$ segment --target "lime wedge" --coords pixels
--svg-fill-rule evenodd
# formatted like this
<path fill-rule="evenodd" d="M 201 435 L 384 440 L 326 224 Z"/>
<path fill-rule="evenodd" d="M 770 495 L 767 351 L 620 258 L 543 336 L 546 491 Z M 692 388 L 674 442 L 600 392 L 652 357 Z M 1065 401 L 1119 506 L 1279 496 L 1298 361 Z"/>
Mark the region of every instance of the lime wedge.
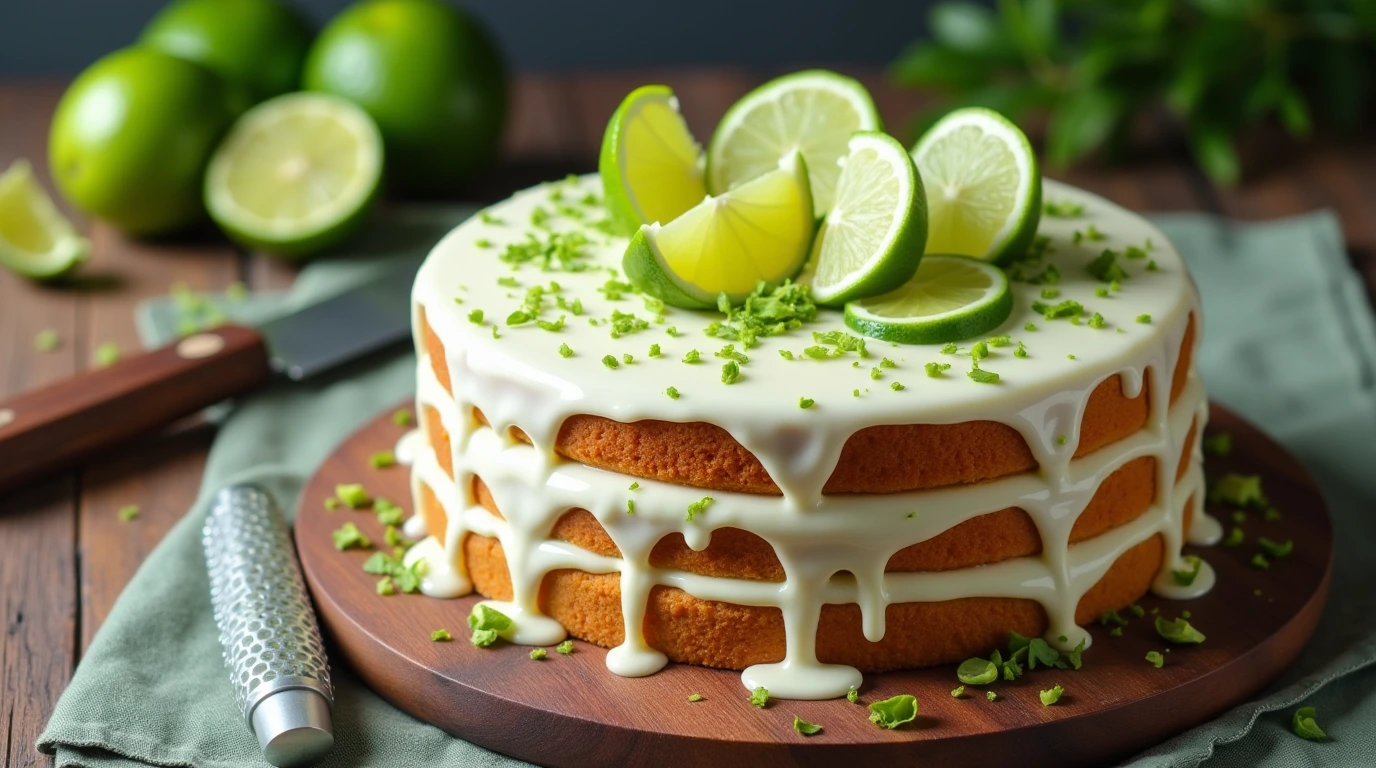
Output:
<path fill-rule="evenodd" d="M 881 130 L 881 120 L 869 93 L 858 81 L 824 70 L 808 70 L 780 77 L 751 91 L 727 111 L 712 137 L 707 154 L 707 185 L 715 195 L 777 168 L 781 158 L 800 150 L 811 173 L 814 213 L 819 219 L 831 208 L 839 169 L 838 160 L 846 154 L 849 136 L 857 130 Z"/>
<path fill-rule="evenodd" d="M 216 152 L 207 171 L 204 190 L 206 205 L 212 217 L 230 236 L 250 246 L 281 255 L 302 256 L 330 246 L 347 236 L 364 218 L 378 190 L 383 164 L 382 140 L 376 125 L 360 108 L 339 97 L 318 93 L 293 93 L 263 102 L 240 117 Z"/>
<path fill-rule="evenodd" d="M 845 306 L 845 324 L 864 335 L 883 340 L 909 344 L 932 344 L 959 341 L 987 333 L 1002 324 L 1011 314 L 1013 303 L 1007 277 L 999 267 L 973 258 L 951 255 L 926 255 L 910 281 L 895 291 L 870 298 L 851 302 Z"/>
<path fill-rule="evenodd" d="M 90 249 L 89 241 L 77 234 L 71 223 L 63 217 L 34 176 L 30 165 L 25 159 L 15 161 L 0 178 L 0 264 L 24 276 L 38 280 L 52 280 L 68 274 L 88 258 Z"/>
<path fill-rule="evenodd" d="M 721 293 L 734 303 L 745 299 L 761 280 L 771 286 L 797 274 L 807 257 L 815 225 L 806 164 L 796 152 L 773 171 L 715 197 L 709 197 L 668 224 L 644 224 L 630 241 L 621 268 L 635 287 L 672 305 L 687 308 L 714 308 Z"/>
<path fill-rule="evenodd" d="M 635 89 L 626 97 L 607 123 L 599 158 L 599 172 L 603 182 L 606 204 L 617 226 L 628 235 L 644 224 L 667 223 L 701 202 L 706 195 L 702 174 L 702 152 L 679 112 L 677 99 L 667 86 L 650 85 Z"/>
<path fill-rule="evenodd" d="M 805 281 L 811 284 L 814 299 L 820 304 L 839 307 L 848 301 L 891 291 L 905 284 L 916 272 L 926 243 L 927 215 L 924 188 L 908 152 L 898 141 L 884 133 L 867 131 L 852 134 L 836 185 L 835 202 L 825 217 L 813 246 Z"/>
<path fill-rule="evenodd" d="M 961 254 L 1004 265 L 1027 249 L 1036 233 L 1041 211 L 1041 180 L 1035 155 L 1027 138 L 1018 127 L 994 111 L 981 108 L 966 108 L 953 111 L 937 122 L 919 139 L 912 152 L 926 187 L 929 215 L 927 251 L 933 253 Z"/>

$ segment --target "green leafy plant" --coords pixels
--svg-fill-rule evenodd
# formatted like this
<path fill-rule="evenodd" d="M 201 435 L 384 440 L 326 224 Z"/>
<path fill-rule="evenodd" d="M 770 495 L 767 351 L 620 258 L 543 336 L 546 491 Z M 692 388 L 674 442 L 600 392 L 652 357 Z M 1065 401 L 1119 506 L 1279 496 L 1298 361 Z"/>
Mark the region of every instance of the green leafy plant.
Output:
<path fill-rule="evenodd" d="M 980 105 L 995 109 L 1016 120 L 1038 111 L 1047 115 L 1045 152 L 1050 165 L 1062 167 L 1100 148 L 1123 148 L 1136 121 L 1165 108 L 1180 121 L 1196 161 L 1214 181 L 1230 185 L 1240 177 L 1237 137 L 1252 124 L 1276 119 L 1293 138 L 1308 138 L 1313 121 L 1351 132 L 1362 123 L 1374 88 L 1371 72 L 1376 61 L 1376 1 L 1364 0 L 998 0 L 994 9 L 972 2 L 957 0 L 936 4 L 930 14 L 931 39 L 912 43 L 891 67 L 891 76 L 900 84 L 939 90 L 950 97 L 937 111 L 918 116 L 918 133 L 952 106 Z"/>

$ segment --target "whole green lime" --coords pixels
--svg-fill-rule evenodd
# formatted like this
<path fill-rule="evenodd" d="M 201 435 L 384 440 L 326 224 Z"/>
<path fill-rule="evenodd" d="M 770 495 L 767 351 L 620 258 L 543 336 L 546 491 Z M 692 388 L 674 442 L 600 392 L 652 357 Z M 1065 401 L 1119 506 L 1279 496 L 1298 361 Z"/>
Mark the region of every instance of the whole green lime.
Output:
<path fill-rule="evenodd" d="M 213 150 L 235 115 L 228 89 L 220 77 L 200 65 L 151 49 L 137 47 L 119 50 L 99 60 L 77 77 L 59 101 L 50 130 L 49 157 L 51 172 L 60 190 L 75 206 L 133 235 L 152 235 L 177 230 L 204 217 L 201 189 L 202 175 Z"/>
<path fill-rule="evenodd" d="M 367 0 L 347 8 L 323 30 L 309 52 L 303 78 L 306 89 L 333 93 L 359 104 L 377 123 L 384 138 L 389 180 L 400 192 L 431 194 L 451 192 L 494 156 L 505 120 L 507 105 L 507 81 L 503 60 L 487 33 L 468 15 L 437 0 Z"/>
<path fill-rule="evenodd" d="M 144 28 L 139 43 L 199 63 L 214 71 L 235 86 L 244 89 L 251 100 L 255 102 L 297 89 L 302 65 L 311 40 L 310 30 L 301 18 L 276 0 L 178 0 L 163 8 Z"/>

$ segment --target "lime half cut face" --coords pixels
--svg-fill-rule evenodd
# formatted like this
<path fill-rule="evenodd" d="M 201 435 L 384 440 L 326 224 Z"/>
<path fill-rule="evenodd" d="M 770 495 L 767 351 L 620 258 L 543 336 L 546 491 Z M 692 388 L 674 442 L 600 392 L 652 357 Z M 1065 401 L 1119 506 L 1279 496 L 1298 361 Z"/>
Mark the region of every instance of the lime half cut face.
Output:
<path fill-rule="evenodd" d="M 34 176 L 30 164 L 22 159 L 14 162 L 0 178 L 0 265 L 35 280 L 54 280 L 71 272 L 88 258 L 90 251 L 89 241 L 77 234 L 73 226 L 59 211 Z"/>
<path fill-rule="evenodd" d="M 1013 303 L 1007 277 L 999 267 L 980 260 L 962 256 L 928 254 L 923 259 L 915 275 L 903 286 L 892 292 L 848 303 L 845 308 L 845 323 L 854 330 L 877 339 L 909 344 L 942 344 L 972 338 L 996 329 L 1011 315 Z"/>
<path fill-rule="evenodd" d="M 631 240 L 622 262 L 623 271 L 637 288 L 672 305 L 687 308 L 713 309 L 722 293 L 733 303 L 743 300 L 761 282 L 773 286 L 797 274 L 809 254 L 814 224 L 806 163 L 795 153 L 779 167 L 720 196 L 709 197 L 668 224 L 644 224 Z"/>
<path fill-rule="evenodd" d="M 1035 235 L 1041 214 L 1041 178 L 1031 145 L 1020 129 L 998 113 L 982 108 L 965 108 L 948 113 L 921 137 L 912 152 L 927 190 L 929 215 L 927 250 L 931 253 L 961 254 L 1004 265 L 1025 251 Z"/>
<path fill-rule="evenodd" d="M 626 97 L 611 118 L 605 131 L 599 161 L 599 174 L 602 178 L 607 205 L 619 229 L 629 235 L 643 224 L 668 223 L 702 201 L 706 194 L 702 173 L 702 152 L 679 112 L 677 99 L 667 86 L 651 85 L 638 88 Z"/>

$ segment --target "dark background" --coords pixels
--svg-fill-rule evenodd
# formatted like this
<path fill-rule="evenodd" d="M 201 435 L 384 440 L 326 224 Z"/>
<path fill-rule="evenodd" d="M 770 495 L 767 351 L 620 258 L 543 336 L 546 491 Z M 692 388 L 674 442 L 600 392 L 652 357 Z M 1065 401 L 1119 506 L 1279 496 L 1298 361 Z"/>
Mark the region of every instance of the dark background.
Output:
<path fill-rule="evenodd" d="M 689 65 L 739 66 L 782 69 L 803 65 L 876 66 L 890 63 L 906 43 L 923 34 L 930 0 L 694 0 L 687 2 L 641 0 L 449 0 L 470 10 L 494 33 L 516 71 L 610 70 Z M 103 54 L 133 42 L 144 24 L 167 0 L 0 0 L 0 78 L 72 76 Z M 347 0 L 286 0 L 318 27 L 348 4 Z"/>

